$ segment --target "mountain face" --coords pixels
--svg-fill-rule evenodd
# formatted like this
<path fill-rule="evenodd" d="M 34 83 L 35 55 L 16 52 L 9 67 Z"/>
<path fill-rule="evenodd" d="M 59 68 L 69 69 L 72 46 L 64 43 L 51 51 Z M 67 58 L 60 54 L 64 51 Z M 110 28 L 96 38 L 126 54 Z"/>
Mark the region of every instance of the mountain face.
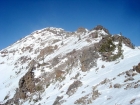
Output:
<path fill-rule="evenodd" d="M 55 28 L 51 27 L 36 31 L 16 42 L 12 45 L 0 51 L 0 94 L 0 105 L 88 105 L 140 105 L 140 96 L 139 92 L 140 86 L 140 48 L 134 46 L 129 39 L 119 34 L 111 35 L 107 29 L 99 25 L 92 29 L 93 30 L 88 30 L 84 28 L 80 28 L 74 32 L 68 32 L 60 28 Z"/>

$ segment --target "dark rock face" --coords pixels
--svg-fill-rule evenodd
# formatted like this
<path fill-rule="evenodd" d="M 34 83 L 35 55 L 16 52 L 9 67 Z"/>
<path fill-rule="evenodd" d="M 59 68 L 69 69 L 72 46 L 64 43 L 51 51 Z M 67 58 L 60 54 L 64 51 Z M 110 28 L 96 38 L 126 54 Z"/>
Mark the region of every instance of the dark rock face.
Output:
<path fill-rule="evenodd" d="M 24 99 L 28 96 L 27 95 L 26 96 L 27 92 L 33 93 L 35 90 L 35 81 L 34 77 L 33 68 L 32 68 L 20 79 L 19 84 L 19 88 L 16 89 L 16 92 L 13 99 L 16 103 L 18 99 Z"/>
<path fill-rule="evenodd" d="M 19 84 L 19 88 L 16 89 L 16 93 L 15 93 L 14 97 L 8 100 L 7 101 L 4 105 L 13 105 L 13 103 L 17 105 L 19 105 L 19 99 L 23 99 L 27 98 L 27 94 L 26 96 L 27 92 L 33 93 L 35 90 L 35 82 L 33 70 L 33 66 L 32 68 L 30 68 L 28 72 L 20 79 Z"/>
<path fill-rule="evenodd" d="M 26 93 L 28 92 L 33 93 L 35 89 L 34 75 L 32 67 L 31 70 L 30 70 L 25 74 L 26 75 L 22 77 L 19 82 L 19 89 L 18 94 L 19 92 L 19 96 L 21 99 L 25 99 L 26 97 Z"/>
<path fill-rule="evenodd" d="M 82 65 L 81 67 L 82 71 L 86 71 L 93 67 L 94 66 L 98 65 L 96 63 L 96 61 L 99 56 L 95 49 L 95 47 L 92 47 L 84 49 L 80 58 L 80 61 Z"/>
<path fill-rule="evenodd" d="M 137 68 L 135 68 L 138 73 L 140 73 L 140 63 L 135 67 Z"/>

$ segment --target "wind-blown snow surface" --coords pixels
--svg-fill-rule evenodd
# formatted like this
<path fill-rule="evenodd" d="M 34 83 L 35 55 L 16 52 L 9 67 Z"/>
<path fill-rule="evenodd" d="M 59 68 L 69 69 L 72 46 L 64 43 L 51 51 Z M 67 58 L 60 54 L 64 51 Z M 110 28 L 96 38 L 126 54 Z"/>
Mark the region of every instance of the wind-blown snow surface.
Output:
<path fill-rule="evenodd" d="M 100 57 L 97 61 L 97 67 L 92 68 L 86 72 L 82 72 L 80 69 L 80 64 L 76 67 L 72 68 L 71 73 L 68 73 L 63 81 L 56 81 L 55 83 L 51 83 L 45 90 L 41 94 L 42 99 L 37 102 L 34 102 L 33 99 L 36 99 L 37 95 L 34 94 L 33 98 L 29 103 L 29 99 L 21 100 L 20 101 L 22 105 L 38 105 L 39 103 L 42 105 L 53 105 L 54 101 L 56 100 L 57 96 L 63 96 L 62 105 L 72 105 L 80 98 L 86 96 L 85 101 L 88 100 L 90 105 L 129 105 L 132 100 L 134 99 L 133 105 L 140 105 L 140 87 L 136 88 L 132 88 L 133 86 L 126 88 L 128 84 L 135 85 L 131 83 L 139 81 L 139 74 L 133 77 L 133 81 L 124 82 L 127 78 L 125 74 L 119 75 L 119 74 L 127 71 L 131 69 L 140 62 L 140 49 L 136 47 L 135 49 L 128 48 L 123 43 L 123 51 L 124 59 L 119 59 L 112 62 L 108 62 L 102 61 Z M 64 56 L 70 52 L 74 49 L 79 50 L 87 46 L 93 45 L 94 43 L 99 42 L 101 39 L 100 33 L 101 34 L 107 35 L 102 29 L 98 33 L 98 38 L 92 39 L 89 41 L 87 41 L 90 33 L 94 32 L 94 30 L 85 32 L 81 36 L 81 40 L 78 40 L 78 33 L 65 32 L 63 29 L 57 28 L 48 28 L 41 30 L 39 30 L 18 41 L 5 49 L 1 50 L 0 59 L 0 75 L 1 73 L 0 80 L 0 99 L 1 103 L 5 103 L 7 101 L 3 99 L 8 95 L 8 100 L 14 96 L 16 88 L 18 88 L 18 83 L 21 77 L 23 77 L 28 70 L 26 68 L 29 62 L 33 59 L 37 60 L 37 56 L 38 56 L 41 50 L 47 46 L 53 46 L 57 45 L 58 47 L 54 52 L 46 56 L 45 57 L 44 62 L 48 62 L 57 56 Z M 69 86 L 76 80 L 80 80 L 82 82 L 82 86 L 78 87 L 77 91 L 71 96 L 66 94 Z M 96 99 L 92 99 L 93 87 L 97 86 L 96 91 L 98 89 L 99 95 Z M 42 74 L 40 67 L 34 71 L 36 79 Z M 31 58 L 23 63 L 18 59 L 24 56 Z M 51 72 L 55 70 L 53 68 L 45 67 L 44 70 L 46 72 Z M 33 49 L 31 51 L 27 50 L 23 51 L 22 49 L 29 46 Z M 118 84 L 122 84 L 120 88 L 114 88 L 114 84 Z M 78 73 L 80 74 L 77 79 L 71 79 Z M 63 58 L 60 63 L 65 62 L 66 58 Z M 54 40 L 59 40 L 57 41 L 54 44 Z M 106 82 L 101 84 L 105 79 Z M 42 62 L 41 59 L 37 61 Z M 106 67 L 102 67 L 103 64 Z M 34 52 L 38 50 L 35 54 Z M 63 40 L 63 45 L 62 43 Z"/>

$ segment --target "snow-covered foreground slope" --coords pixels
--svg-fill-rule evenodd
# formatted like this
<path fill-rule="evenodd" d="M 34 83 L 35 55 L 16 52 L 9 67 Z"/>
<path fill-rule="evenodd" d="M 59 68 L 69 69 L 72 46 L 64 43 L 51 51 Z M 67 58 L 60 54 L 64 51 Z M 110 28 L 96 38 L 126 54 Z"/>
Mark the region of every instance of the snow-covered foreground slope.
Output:
<path fill-rule="evenodd" d="M 1 94 L 0 97 L 1 104 L 30 105 L 75 105 L 73 104 L 82 105 L 88 105 L 86 104 L 95 105 L 140 105 L 140 93 L 139 95 L 140 84 L 139 73 L 134 69 L 140 62 L 140 50 L 137 46 L 135 49 L 130 48 L 127 43 L 122 41 L 122 48 L 121 46 L 122 55 L 118 58 L 114 60 L 108 61 L 107 57 L 112 58 L 113 53 L 119 52 L 119 46 L 117 50 L 117 44 L 120 43 L 115 40 L 109 48 L 114 48 L 111 46 L 116 46 L 111 55 L 107 48 L 105 52 L 100 52 L 99 46 L 95 47 L 99 41 L 101 46 L 104 41 L 104 37 L 110 38 L 113 36 L 108 36 L 109 33 L 104 29 L 96 29 L 89 31 L 86 29 L 74 32 L 67 32 L 60 28 L 52 28 L 52 27 L 36 31 L 3 50 L 0 51 L 0 91 Z M 104 57 L 105 53 L 109 54 Z M 101 51 L 105 51 L 102 48 Z"/>

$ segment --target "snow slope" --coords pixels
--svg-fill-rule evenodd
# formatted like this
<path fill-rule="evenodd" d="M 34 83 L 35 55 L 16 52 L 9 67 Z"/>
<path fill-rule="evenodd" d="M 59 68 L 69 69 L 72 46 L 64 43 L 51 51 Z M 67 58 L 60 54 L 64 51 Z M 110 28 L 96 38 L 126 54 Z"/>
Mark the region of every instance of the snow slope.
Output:
<path fill-rule="evenodd" d="M 77 65 L 72 67 L 69 71 L 62 66 L 61 69 L 64 73 L 59 77 L 61 78 L 56 79 L 56 76 L 49 81 L 49 85 L 47 87 L 45 83 L 46 81 L 44 76 L 47 72 L 46 78 L 50 75 L 58 75 L 54 74 L 56 69 L 61 65 L 66 63 L 68 60 L 68 54 L 75 50 L 80 52 L 85 48 L 93 45 L 98 42 L 102 39 L 102 35 L 108 35 L 104 30 L 98 30 L 98 37 L 91 39 L 89 36 L 90 34 L 95 32 L 95 30 L 83 32 L 81 33 L 76 32 L 72 33 L 73 32 L 67 32 L 61 28 L 57 28 L 49 27 L 51 28 L 46 28 L 34 32 L 10 46 L 0 51 L 0 75 L 1 73 L 0 80 L 0 101 L 2 105 L 8 101 L 6 100 L 13 98 L 16 92 L 16 88 L 19 88 L 19 81 L 28 71 L 29 63 L 34 60 L 41 64 L 44 62 L 49 64 L 38 67 L 34 70 L 35 78 L 40 78 L 41 82 L 35 84 L 42 84 L 43 89 L 40 92 L 28 93 L 28 97 L 25 99 L 19 99 L 19 104 L 22 105 L 66 105 L 75 105 L 73 104 L 86 105 L 88 104 L 93 105 L 139 105 L 140 103 L 139 84 L 140 86 L 139 79 L 139 75 L 136 71 L 132 71 L 137 75 L 133 76 L 133 80 L 129 80 L 125 82 L 125 80 L 131 78 L 131 75 L 130 77 L 126 75 L 126 71 L 128 71 L 140 63 L 140 50 L 137 46 L 134 50 L 124 45 L 123 43 L 122 49 L 124 50 L 123 55 L 123 59 L 120 58 L 114 61 L 110 62 L 103 61 L 100 56 L 97 60 L 97 66 L 93 67 L 84 73 L 81 69 L 81 64 L 79 60 L 77 61 Z M 80 81 L 82 84 L 72 89 L 73 93 L 71 95 L 67 94 L 68 88 L 69 90 L 70 85 L 74 83 L 74 81 Z M 43 51 L 43 57 L 39 57 L 41 50 L 49 46 L 54 50 L 50 53 L 45 55 Z M 55 57 L 59 57 L 59 61 L 56 65 L 52 66 L 52 61 Z M 119 88 L 114 87 L 115 84 L 119 84 Z M 41 96 L 41 99 L 38 99 L 39 95 Z M 78 39 L 80 34 L 81 40 Z M 134 88 L 135 85 L 138 85 L 138 87 Z M 8 98 L 5 97 L 8 96 Z"/>

